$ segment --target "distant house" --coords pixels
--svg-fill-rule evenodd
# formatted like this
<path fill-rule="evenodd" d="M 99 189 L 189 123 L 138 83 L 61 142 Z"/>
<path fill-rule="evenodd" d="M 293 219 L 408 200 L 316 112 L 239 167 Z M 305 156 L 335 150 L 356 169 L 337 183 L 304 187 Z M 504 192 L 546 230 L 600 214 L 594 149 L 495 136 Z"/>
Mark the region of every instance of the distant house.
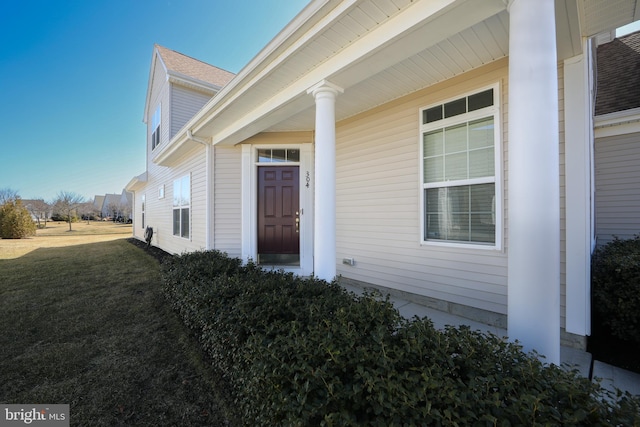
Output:
<path fill-rule="evenodd" d="M 94 198 L 93 206 L 94 206 L 95 211 L 101 215 L 103 206 L 104 204 L 105 196 L 101 195 L 96 195 Z"/>
<path fill-rule="evenodd" d="M 615 236 L 622 238 L 631 238 L 640 232 L 640 32 L 635 32 L 599 45 L 597 49 L 597 94 L 595 108 L 595 219 L 597 241 L 599 245 L 609 242 Z"/>
<path fill-rule="evenodd" d="M 101 218 L 114 220 L 119 219 L 122 221 L 128 221 L 131 217 L 133 198 L 133 194 L 124 189 L 121 194 L 105 194 L 104 196 L 98 195 L 95 196 L 93 205 Z"/>
<path fill-rule="evenodd" d="M 102 218 L 110 218 L 112 219 L 117 216 L 120 209 L 121 194 L 106 194 L 101 209 L 100 214 Z"/>
<path fill-rule="evenodd" d="M 380 287 L 464 316 L 507 326 L 509 337 L 559 363 L 560 343 L 584 347 L 590 331 L 590 257 L 594 242 L 593 170 L 595 71 L 592 37 L 633 21 L 639 0 L 619 0 L 616 7 L 603 7 L 604 2 L 573 0 L 561 1 L 376 0 L 338 1 L 314 0 L 235 76 L 160 46 L 154 46 L 144 116 L 147 127 L 147 169 L 126 186 L 134 195 L 134 236 L 142 240 L 146 226 L 154 228 L 153 244 L 173 253 L 213 248 L 263 265 L 330 280 L 337 276 L 354 284 Z"/>
<path fill-rule="evenodd" d="M 53 207 L 41 199 L 22 199 L 22 205 L 27 208 L 31 216 L 34 221 L 41 220 L 47 220 L 51 218 L 53 214 Z"/>

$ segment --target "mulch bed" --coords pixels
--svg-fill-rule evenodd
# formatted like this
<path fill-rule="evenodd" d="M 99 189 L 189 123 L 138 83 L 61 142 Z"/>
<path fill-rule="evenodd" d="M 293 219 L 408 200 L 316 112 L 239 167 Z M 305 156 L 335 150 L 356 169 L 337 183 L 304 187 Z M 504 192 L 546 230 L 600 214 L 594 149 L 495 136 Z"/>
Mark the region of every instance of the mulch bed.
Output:
<path fill-rule="evenodd" d="M 135 238 L 128 238 L 127 241 L 132 244 L 142 249 L 150 255 L 154 257 L 158 262 L 162 264 L 167 257 L 173 257 L 173 255 L 157 247 L 151 245 L 147 245 L 146 242 L 140 240 Z"/>

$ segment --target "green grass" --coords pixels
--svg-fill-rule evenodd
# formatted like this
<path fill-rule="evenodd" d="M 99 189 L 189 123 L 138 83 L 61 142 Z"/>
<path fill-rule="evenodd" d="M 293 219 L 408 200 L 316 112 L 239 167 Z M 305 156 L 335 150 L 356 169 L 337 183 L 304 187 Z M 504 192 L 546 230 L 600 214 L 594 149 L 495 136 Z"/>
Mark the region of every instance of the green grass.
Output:
<path fill-rule="evenodd" d="M 59 240 L 49 243 L 57 237 L 41 236 L 31 239 L 34 248 L 24 249 L 25 241 L 0 241 L 0 403 L 33 403 L 70 404 L 71 425 L 111 426 L 118 425 L 206 425 L 213 426 L 226 424 L 216 404 L 216 392 L 211 372 L 202 358 L 199 348 L 162 297 L 158 263 L 142 250 L 116 235 L 108 241 L 78 244 L 75 237 L 65 244 Z M 11 245 L 21 246 L 20 251 L 12 250 Z"/>

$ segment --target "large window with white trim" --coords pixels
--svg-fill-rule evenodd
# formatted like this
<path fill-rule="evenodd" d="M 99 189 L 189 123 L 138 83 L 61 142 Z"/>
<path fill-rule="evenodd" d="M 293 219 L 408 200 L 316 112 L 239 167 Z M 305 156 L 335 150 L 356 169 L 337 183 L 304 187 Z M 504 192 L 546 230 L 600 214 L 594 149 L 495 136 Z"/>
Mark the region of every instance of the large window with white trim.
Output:
<path fill-rule="evenodd" d="M 173 190 L 173 235 L 185 238 L 190 238 L 190 175 L 186 175 L 181 178 L 174 181 Z"/>
<path fill-rule="evenodd" d="M 497 246 L 499 238 L 497 215 L 500 206 L 499 193 L 499 172 L 500 168 L 497 96 L 497 88 L 493 87 L 476 93 L 426 108 L 421 111 L 421 137 L 423 214 L 423 241 L 448 242 Z"/>

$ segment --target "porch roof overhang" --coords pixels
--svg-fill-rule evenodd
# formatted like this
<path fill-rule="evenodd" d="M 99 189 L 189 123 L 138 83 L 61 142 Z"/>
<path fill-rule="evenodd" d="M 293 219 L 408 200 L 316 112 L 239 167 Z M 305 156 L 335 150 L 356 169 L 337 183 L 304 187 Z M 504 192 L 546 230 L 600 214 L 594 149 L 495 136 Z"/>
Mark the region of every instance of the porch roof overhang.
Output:
<path fill-rule="evenodd" d="M 126 184 L 125 189 L 125 190 L 129 192 L 133 192 L 140 188 L 142 188 L 147 181 L 147 172 L 145 172 L 133 178 Z"/>
<path fill-rule="evenodd" d="M 508 56 L 509 30 L 508 0 L 439 0 L 423 1 L 401 0 L 314 0 L 184 127 L 152 160 L 162 165 L 169 165 L 193 142 L 187 134 L 210 141 L 214 144 L 237 144 L 260 132 L 310 131 L 314 129 L 314 100 L 306 90 L 325 79 L 345 90 L 336 105 L 336 120 L 342 120 L 405 95 L 430 86 Z M 639 0 L 556 0 L 556 29 L 558 44 L 558 59 L 562 60 L 582 53 L 582 40 L 603 31 L 610 30 L 638 19 Z"/>

